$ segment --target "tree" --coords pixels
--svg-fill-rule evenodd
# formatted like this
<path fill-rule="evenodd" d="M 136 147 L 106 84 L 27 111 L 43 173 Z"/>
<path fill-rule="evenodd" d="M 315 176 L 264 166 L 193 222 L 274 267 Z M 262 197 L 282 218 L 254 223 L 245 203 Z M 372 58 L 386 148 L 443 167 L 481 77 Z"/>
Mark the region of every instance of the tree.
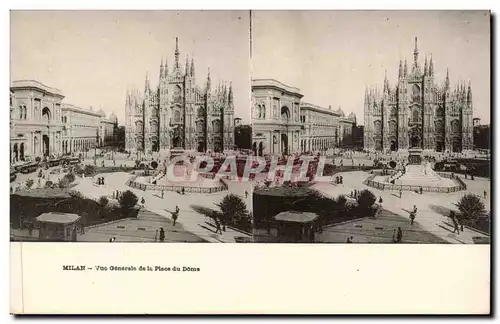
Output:
<path fill-rule="evenodd" d="M 153 169 L 157 169 L 158 165 L 159 164 L 155 161 L 152 161 L 150 164 Z"/>
<path fill-rule="evenodd" d="M 251 225 L 251 219 L 249 219 L 249 214 L 245 202 L 238 196 L 234 194 L 229 194 L 224 197 L 220 203 L 216 204 L 221 210 L 221 214 L 219 216 L 220 221 L 223 226 L 223 230 L 225 230 L 225 225 L 233 225 L 239 227 L 242 225 L 247 225 L 249 220 Z"/>
<path fill-rule="evenodd" d="M 109 202 L 109 199 L 105 196 L 101 196 L 98 201 L 99 204 L 102 208 L 106 207 Z"/>
<path fill-rule="evenodd" d="M 371 211 L 373 205 L 376 201 L 376 196 L 370 191 L 366 189 L 359 193 L 357 200 L 358 207 L 362 212 Z"/>
<path fill-rule="evenodd" d="M 29 190 L 33 185 L 34 184 L 34 180 L 32 179 L 28 179 L 25 184 L 27 189 Z"/>
<path fill-rule="evenodd" d="M 472 194 L 465 194 L 459 201 L 456 205 L 462 215 L 459 216 L 459 220 L 463 221 L 467 221 L 475 223 L 479 218 L 483 217 L 486 213 L 485 206 L 481 198 L 476 195 Z"/>
<path fill-rule="evenodd" d="M 118 200 L 121 207 L 126 210 L 130 210 L 132 208 L 136 205 L 138 201 L 138 198 L 132 191 L 128 190 L 124 192 L 123 192 L 119 198 Z"/>
<path fill-rule="evenodd" d="M 61 188 L 68 188 L 70 183 L 68 178 L 65 175 L 63 178 L 59 179 L 58 183 L 58 187 Z"/>
<path fill-rule="evenodd" d="M 390 161 L 389 164 L 389 165 L 393 170 L 397 165 L 398 164 L 394 161 Z"/>
<path fill-rule="evenodd" d="M 101 218 L 105 218 L 106 212 L 106 206 L 108 205 L 109 201 L 109 199 L 105 196 L 101 196 L 98 201 L 99 207 L 99 214 Z"/>
<path fill-rule="evenodd" d="M 345 210 L 347 206 L 347 198 L 343 195 L 339 195 L 336 200 L 337 206 L 339 210 Z"/>

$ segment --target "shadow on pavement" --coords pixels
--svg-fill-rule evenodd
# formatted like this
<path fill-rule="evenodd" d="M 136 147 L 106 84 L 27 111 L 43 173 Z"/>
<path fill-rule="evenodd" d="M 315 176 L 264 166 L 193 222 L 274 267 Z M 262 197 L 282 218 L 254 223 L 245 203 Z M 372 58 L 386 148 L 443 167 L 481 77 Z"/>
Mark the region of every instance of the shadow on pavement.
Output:
<path fill-rule="evenodd" d="M 448 208 L 441 206 L 431 204 L 430 206 L 429 204 L 430 209 L 435 212 L 441 215 L 445 216 L 449 216 L 451 210 Z"/>
<path fill-rule="evenodd" d="M 195 211 L 205 216 L 210 218 L 214 218 L 219 212 L 216 210 L 203 206 L 194 205 L 190 205 L 191 208 Z"/>

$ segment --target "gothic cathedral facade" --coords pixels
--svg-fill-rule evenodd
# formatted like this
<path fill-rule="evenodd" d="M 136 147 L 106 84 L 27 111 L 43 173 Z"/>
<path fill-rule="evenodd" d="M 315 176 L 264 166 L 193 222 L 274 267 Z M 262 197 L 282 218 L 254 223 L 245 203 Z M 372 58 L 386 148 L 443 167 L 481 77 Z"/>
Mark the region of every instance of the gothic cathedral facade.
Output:
<path fill-rule="evenodd" d="M 449 152 L 460 152 L 473 149 L 473 105 L 470 81 L 467 86 L 464 82 L 459 82 L 455 87 L 451 87 L 448 70 L 443 85 L 437 85 L 434 78 L 434 69 L 432 55 L 429 63 L 426 56 L 422 72 L 418 57 L 417 37 L 415 38 L 414 61 L 410 72 L 406 62 L 400 61 L 397 85 L 391 88 L 386 74 L 382 91 L 376 88 L 365 88 L 364 111 L 365 124 L 364 133 L 364 150 L 369 151 L 405 151 L 412 148 L 417 148 L 426 151 Z"/>
<path fill-rule="evenodd" d="M 186 56 L 185 69 L 180 68 L 178 40 L 176 37 L 176 44 L 173 69 L 170 73 L 166 61 L 161 60 L 159 76 L 159 85 L 155 88 L 151 87 L 149 79 L 146 74 L 145 87 L 142 93 L 137 89 L 128 89 L 126 95 L 125 115 L 126 121 L 125 147 L 127 151 L 136 151 L 155 152 L 173 149 L 193 150 L 201 152 L 220 152 L 234 148 L 234 104 L 232 86 L 224 83 L 212 89 L 211 79 L 209 71 L 203 88 L 197 87 L 194 60 L 189 61 Z"/>

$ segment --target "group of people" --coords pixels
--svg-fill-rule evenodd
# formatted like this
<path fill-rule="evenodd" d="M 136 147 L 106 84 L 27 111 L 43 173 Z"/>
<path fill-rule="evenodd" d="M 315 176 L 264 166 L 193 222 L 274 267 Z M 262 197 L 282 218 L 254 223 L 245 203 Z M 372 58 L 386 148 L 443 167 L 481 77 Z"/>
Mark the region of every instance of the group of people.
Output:
<path fill-rule="evenodd" d="M 104 177 L 98 177 L 97 180 L 97 184 L 100 185 L 104 185 L 105 183 Z"/>

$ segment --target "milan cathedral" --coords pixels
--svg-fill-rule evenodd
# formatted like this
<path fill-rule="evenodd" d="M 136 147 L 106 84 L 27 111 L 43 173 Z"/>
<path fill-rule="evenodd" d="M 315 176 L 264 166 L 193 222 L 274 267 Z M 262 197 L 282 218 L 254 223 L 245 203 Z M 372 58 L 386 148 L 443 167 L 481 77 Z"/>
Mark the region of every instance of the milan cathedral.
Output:
<path fill-rule="evenodd" d="M 220 152 L 234 148 L 234 108 L 233 93 L 231 84 L 221 83 L 212 90 L 210 68 L 203 88 L 197 87 L 194 59 L 187 59 L 183 70 L 179 61 L 179 54 L 178 38 L 176 43 L 173 68 L 170 72 L 166 61 L 161 60 L 158 87 L 152 88 L 147 74 L 143 93 L 136 89 L 129 89 L 126 94 L 125 115 L 126 123 L 125 147 L 127 151 L 158 151 L 174 149 Z"/>
<path fill-rule="evenodd" d="M 408 69 L 407 61 L 399 61 L 399 70 L 397 83 L 394 87 L 390 86 L 386 73 L 382 91 L 376 88 L 365 88 L 364 114 L 365 118 L 364 139 L 364 147 L 366 151 L 405 151 L 411 148 L 417 148 L 426 151 L 449 152 L 460 152 L 473 149 L 473 106 L 471 86 L 469 80 L 468 85 L 462 81 L 451 87 L 448 69 L 444 82 L 438 86 L 434 78 L 434 68 L 432 56 L 425 59 L 423 71 L 420 64 L 416 37 L 411 70 Z"/>

